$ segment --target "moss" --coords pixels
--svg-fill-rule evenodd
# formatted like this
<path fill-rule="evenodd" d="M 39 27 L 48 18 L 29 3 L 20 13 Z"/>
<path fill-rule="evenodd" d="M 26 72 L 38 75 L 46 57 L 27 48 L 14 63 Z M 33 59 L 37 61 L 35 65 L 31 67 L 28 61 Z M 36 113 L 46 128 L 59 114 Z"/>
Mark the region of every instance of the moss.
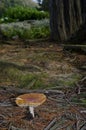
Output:
<path fill-rule="evenodd" d="M 19 87 L 23 88 L 26 87 L 30 89 L 38 89 L 43 88 L 41 89 L 45 88 L 44 75 L 45 74 L 35 74 L 27 73 L 29 74 L 21 75 L 21 76 L 19 80 L 18 79 L 19 85 Z"/>
<path fill-rule="evenodd" d="M 39 74 L 26 71 L 29 69 L 25 68 L 27 69 L 23 69 L 22 70 L 23 66 L 20 67 L 20 66 L 13 64 L 5 62 L 0 62 L 0 71 L 1 69 L 2 73 L 0 73 L 0 80 L 1 78 L 0 82 L 5 82 L 3 83 L 8 82 L 10 82 L 10 84 L 16 83 L 17 86 L 23 88 L 25 87 L 33 89 L 42 88 L 46 87 L 45 86 L 45 79 L 47 76 L 47 74 L 43 72 L 37 73 Z"/>
<path fill-rule="evenodd" d="M 75 83 L 79 81 L 81 77 L 81 75 L 79 74 L 72 74 L 65 77 L 66 74 L 61 75 L 63 76 L 59 76 L 50 78 L 50 80 L 49 81 L 51 85 L 50 84 L 51 88 L 53 85 L 53 87 L 58 86 L 67 86 L 67 89 L 69 87 L 70 88 L 75 87 Z"/>
<path fill-rule="evenodd" d="M 82 106 L 86 106 L 86 93 L 84 92 L 80 92 L 82 93 L 78 94 L 71 99 L 72 102 L 78 105 Z"/>

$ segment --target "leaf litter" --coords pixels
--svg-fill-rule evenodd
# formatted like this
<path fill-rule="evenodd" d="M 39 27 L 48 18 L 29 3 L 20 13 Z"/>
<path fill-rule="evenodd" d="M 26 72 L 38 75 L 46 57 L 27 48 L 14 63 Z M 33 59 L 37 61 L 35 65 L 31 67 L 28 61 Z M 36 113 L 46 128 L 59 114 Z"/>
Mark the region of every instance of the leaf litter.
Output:
<path fill-rule="evenodd" d="M 56 76 L 61 75 L 66 75 L 71 73 L 72 72 L 80 73 L 82 79 L 78 79 L 77 84 L 75 81 L 75 85 L 71 88 L 65 84 L 58 85 L 57 83 L 54 87 L 49 88 L 49 87 L 43 89 L 37 89 L 35 90 L 26 88 L 25 87 L 24 92 L 22 88 L 18 88 L 16 82 L 10 81 L 12 80 L 3 79 L 0 83 L 0 130 L 85 130 L 86 126 L 86 110 L 85 106 L 86 106 L 85 100 L 86 102 L 86 97 L 82 96 L 86 91 L 85 86 L 86 84 L 85 71 L 78 69 L 82 66 L 85 65 L 85 60 L 86 56 L 83 54 L 79 54 L 74 52 L 72 53 L 64 51 L 62 47 L 58 46 L 57 44 L 49 45 L 52 43 L 47 43 L 46 42 L 46 46 L 44 46 L 45 43 L 40 43 L 40 46 L 38 46 L 28 45 L 26 49 L 21 46 L 17 45 L 4 45 L 0 46 L 0 54 L 1 54 L 0 58 L 0 62 L 4 61 L 4 62 L 16 64 L 17 66 L 15 67 L 26 66 L 24 67 L 31 65 L 34 67 L 33 65 L 37 66 L 36 69 L 38 69 L 35 73 L 40 70 L 45 72 L 46 71 L 50 76 L 44 81 L 48 82 L 53 78 L 56 83 L 55 77 L 57 80 Z M 47 101 L 42 105 L 35 110 L 36 114 L 35 118 L 30 120 L 30 116 L 25 108 L 22 109 L 18 107 L 15 103 L 15 99 L 19 94 L 27 92 L 31 92 L 35 91 L 39 91 L 45 93 L 47 97 Z M 34 73 L 34 69 L 33 67 L 33 72 L 30 73 Z M 80 102 L 82 98 L 82 102 L 80 104 Z M 66 80 L 69 78 L 65 78 Z M 50 78 L 49 80 L 47 79 Z"/>

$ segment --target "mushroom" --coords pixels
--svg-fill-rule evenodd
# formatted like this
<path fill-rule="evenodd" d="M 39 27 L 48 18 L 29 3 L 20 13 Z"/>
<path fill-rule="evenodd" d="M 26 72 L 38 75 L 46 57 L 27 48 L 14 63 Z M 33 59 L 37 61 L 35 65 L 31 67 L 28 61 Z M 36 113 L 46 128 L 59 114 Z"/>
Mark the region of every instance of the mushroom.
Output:
<path fill-rule="evenodd" d="M 31 93 L 27 94 L 24 94 L 17 97 L 15 101 L 18 106 L 23 107 L 28 107 L 29 105 L 29 110 L 32 115 L 33 119 L 34 117 L 34 108 L 40 105 L 44 102 L 45 102 L 46 98 L 47 97 L 43 94 L 39 93 Z"/>

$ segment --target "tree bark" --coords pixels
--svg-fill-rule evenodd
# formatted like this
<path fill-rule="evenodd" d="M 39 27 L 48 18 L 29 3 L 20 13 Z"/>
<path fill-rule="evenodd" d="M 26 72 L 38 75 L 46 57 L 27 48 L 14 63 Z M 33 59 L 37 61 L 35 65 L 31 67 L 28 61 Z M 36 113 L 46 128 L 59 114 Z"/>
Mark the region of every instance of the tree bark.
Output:
<path fill-rule="evenodd" d="M 86 0 L 50 0 L 50 23 L 51 35 L 51 39 L 59 41 L 63 41 L 69 39 L 80 27 L 86 20 Z"/>

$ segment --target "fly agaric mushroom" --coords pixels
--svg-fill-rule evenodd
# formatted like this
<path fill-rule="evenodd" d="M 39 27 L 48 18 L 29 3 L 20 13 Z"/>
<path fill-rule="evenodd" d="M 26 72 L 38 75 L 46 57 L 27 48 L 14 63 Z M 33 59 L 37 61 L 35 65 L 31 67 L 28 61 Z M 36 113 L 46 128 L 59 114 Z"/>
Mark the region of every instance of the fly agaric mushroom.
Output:
<path fill-rule="evenodd" d="M 17 97 L 15 101 L 18 106 L 23 107 L 28 107 L 29 105 L 29 110 L 33 117 L 34 119 L 34 108 L 40 105 L 44 102 L 45 102 L 46 98 L 47 97 L 43 94 L 39 93 L 31 93 L 29 94 L 24 94 Z"/>

